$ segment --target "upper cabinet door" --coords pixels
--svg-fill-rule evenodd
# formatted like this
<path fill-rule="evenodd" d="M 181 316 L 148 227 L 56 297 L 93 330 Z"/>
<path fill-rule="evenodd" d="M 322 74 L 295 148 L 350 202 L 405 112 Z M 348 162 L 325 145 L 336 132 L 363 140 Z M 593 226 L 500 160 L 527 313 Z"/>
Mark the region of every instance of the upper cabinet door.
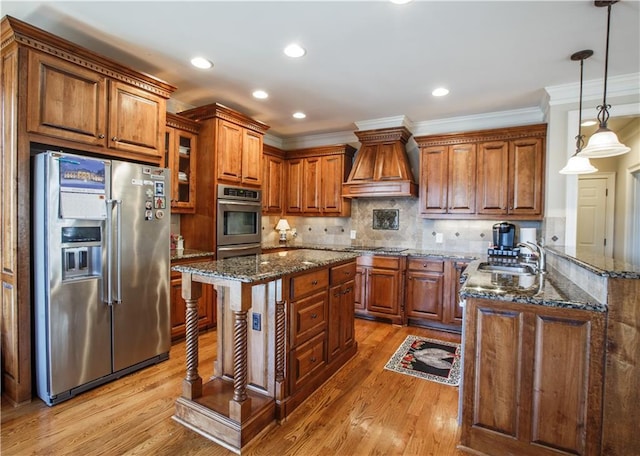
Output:
<path fill-rule="evenodd" d="M 420 156 L 420 173 L 421 177 L 419 190 L 420 202 L 420 213 L 425 214 L 442 214 L 447 213 L 448 169 L 448 146 L 434 146 L 422 148 Z"/>
<path fill-rule="evenodd" d="M 322 157 L 322 166 L 321 173 L 322 177 L 321 194 L 321 201 L 323 212 L 330 213 L 340 214 L 342 210 L 343 200 L 341 195 L 344 176 L 344 157 L 340 155 Z"/>
<path fill-rule="evenodd" d="M 283 201 L 284 167 L 285 163 L 283 158 L 271 155 L 263 154 L 263 178 L 262 201 L 263 214 L 281 214 L 284 208 Z"/>
<path fill-rule="evenodd" d="M 216 149 L 217 153 L 217 178 L 220 180 L 235 183 L 240 183 L 242 174 L 242 150 L 243 128 L 233 123 L 222 120 L 218 120 L 217 141 L 217 145 Z"/>
<path fill-rule="evenodd" d="M 50 56 L 29 51 L 27 126 L 29 131 L 92 145 L 106 146 L 106 109 L 107 103 L 106 80 L 99 74 L 87 69 Z"/>
<path fill-rule="evenodd" d="M 287 160 L 286 164 L 287 172 L 286 174 L 287 178 L 286 195 L 287 213 L 301 213 L 303 209 L 303 198 L 302 194 L 303 180 L 303 163 L 304 159 L 293 159 L 291 160 Z"/>
<path fill-rule="evenodd" d="M 117 81 L 110 81 L 108 147 L 138 154 L 162 157 L 166 117 L 165 104 L 162 98 L 140 89 Z"/>
<path fill-rule="evenodd" d="M 475 144 L 460 144 L 462 145 L 449 146 L 448 187 L 448 213 L 455 214 L 475 214 L 476 169 L 476 148 Z"/>
<path fill-rule="evenodd" d="M 511 141 L 509 148 L 509 179 L 510 183 L 509 206 L 509 214 L 524 215 L 540 215 L 542 211 L 542 193 L 544 174 L 544 162 L 543 142 L 541 138 L 526 138 L 524 139 Z"/>
<path fill-rule="evenodd" d="M 321 157 L 311 157 L 303 159 L 303 181 L 302 185 L 303 203 L 303 212 L 308 213 L 317 213 L 321 212 L 321 205 L 320 201 L 321 189 Z"/>
<path fill-rule="evenodd" d="M 478 144 L 477 175 L 477 214 L 491 214 L 498 215 L 507 213 L 508 184 L 509 168 L 509 145 L 507 141 L 492 141 Z"/>
<path fill-rule="evenodd" d="M 254 132 L 250 130 L 244 130 L 242 146 L 242 165 L 241 163 L 242 182 L 246 184 L 255 185 L 262 185 L 262 161 L 263 135 Z"/>

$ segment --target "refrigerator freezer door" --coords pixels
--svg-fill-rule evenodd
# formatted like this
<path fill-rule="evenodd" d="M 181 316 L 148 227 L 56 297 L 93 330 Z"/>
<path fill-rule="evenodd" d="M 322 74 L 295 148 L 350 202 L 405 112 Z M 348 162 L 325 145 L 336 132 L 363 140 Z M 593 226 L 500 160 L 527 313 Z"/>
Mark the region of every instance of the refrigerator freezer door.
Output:
<path fill-rule="evenodd" d="M 120 214 L 113 216 L 114 234 L 114 247 L 121 243 L 121 250 L 113 252 L 115 277 L 113 282 L 115 301 L 113 308 L 113 370 L 119 371 L 169 351 L 170 347 L 169 291 L 170 269 L 170 172 L 165 169 L 125 162 L 112 161 L 112 199 L 120 202 L 115 209 Z"/>
<path fill-rule="evenodd" d="M 36 375 L 38 395 L 49 404 L 54 396 L 93 381 L 111 373 L 111 309 L 103 300 L 104 250 L 100 242 L 104 232 L 104 220 L 90 220 L 79 218 L 60 218 L 60 175 L 61 163 L 72 164 L 78 162 L 74 156 L 57 153 L 44 153 L 35 158 L 34 191 L 34 280 L 36 347 Z M 83 235 L 70 236 L 69 233 L 93 233 L 90 241 Z M 108 184 L 105 185 L 103 200 L 108 196 Z M 105 174 L 109 172 L 108 162 L 104 162 Z"/>

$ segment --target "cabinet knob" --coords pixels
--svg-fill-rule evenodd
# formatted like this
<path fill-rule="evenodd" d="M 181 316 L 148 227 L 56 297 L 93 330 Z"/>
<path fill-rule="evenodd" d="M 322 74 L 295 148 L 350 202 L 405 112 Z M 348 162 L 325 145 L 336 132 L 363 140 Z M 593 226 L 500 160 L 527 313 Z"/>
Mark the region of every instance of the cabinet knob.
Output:
<path fill-rule="evenodd" d="M 313 364 L 314 363 L 316 362 L 316 357 L 314 356 L 315 357 L 311 357 L 310 360 Z"/>
<path fill-rule="evenodd" d="M 99 134 L 98 137 L 100 139 L 104 139 L 105 137 L 105 135 L 103 134 Z"/>
<path fill-rule="evenodd" d="M 311 314 L 311 319 L 315 319 L 319 316 L 315 313 Z"/>
<path fill-rule="evenodd" d="M 352 288 L 350 287 L 348 288 L 342 293 L 346 295 L 347 294 L 351 292 L 352 290 Z"/>
<path fill-rule="evenodd" d="M 312 286 L 313 284 L 314 286 L 318 284 L 318 281 L 317 280 L 313 280 L 312 282 Z"/>
<path fill-rule="evenodd" d="M 115 136 L 110 139 L 113 141 L 118 141 L 118 138 Z"/>

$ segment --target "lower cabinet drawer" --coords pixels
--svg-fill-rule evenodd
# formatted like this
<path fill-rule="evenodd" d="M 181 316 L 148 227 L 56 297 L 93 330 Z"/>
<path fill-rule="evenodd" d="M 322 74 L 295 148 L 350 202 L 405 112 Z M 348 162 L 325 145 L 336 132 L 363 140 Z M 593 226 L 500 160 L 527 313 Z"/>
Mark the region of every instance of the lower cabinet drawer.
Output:
<path fill-rule="evenodd" d="M 322 292 L 292 303 L 291 316 L 292 326 L 291 330 L 292 338 L 292 346 L 297 346 L 326 329 L 328 315 L 327 296 L 327 291 Z"/>
<path fill-rule="evenodd" d="M 325 333 L 323 332 L 305 343 L 291 352 L 291 386 L 294 391 L 299 388 L 312 378 L 315 372 L 321 370 L 326 364 L 326 354 Z"/>
<path fill-rule="evenodd" d="M 291 299 L 294 300 L 307 295 L 318 292 L 323 289 L 326 289 L 329 283 L 329 274 L 327 269 L 316 271 L 314 271 L 291 278 Z"/>

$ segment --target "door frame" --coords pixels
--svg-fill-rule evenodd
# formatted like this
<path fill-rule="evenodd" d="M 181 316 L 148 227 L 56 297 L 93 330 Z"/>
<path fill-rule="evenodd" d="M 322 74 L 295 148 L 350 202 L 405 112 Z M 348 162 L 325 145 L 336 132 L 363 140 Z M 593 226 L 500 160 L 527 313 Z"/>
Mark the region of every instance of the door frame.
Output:
<path fill-rule="evenodd" d="M 640 233 L 640 162 L 628 168 L 630 178 L 628 182 L 627 197 L 627 214 L 629 214 L 625 228 L 626 240 L 625 257 L 625 261 L 635 264 L 640 264 L 640 236 L 637 235 Z"/>

